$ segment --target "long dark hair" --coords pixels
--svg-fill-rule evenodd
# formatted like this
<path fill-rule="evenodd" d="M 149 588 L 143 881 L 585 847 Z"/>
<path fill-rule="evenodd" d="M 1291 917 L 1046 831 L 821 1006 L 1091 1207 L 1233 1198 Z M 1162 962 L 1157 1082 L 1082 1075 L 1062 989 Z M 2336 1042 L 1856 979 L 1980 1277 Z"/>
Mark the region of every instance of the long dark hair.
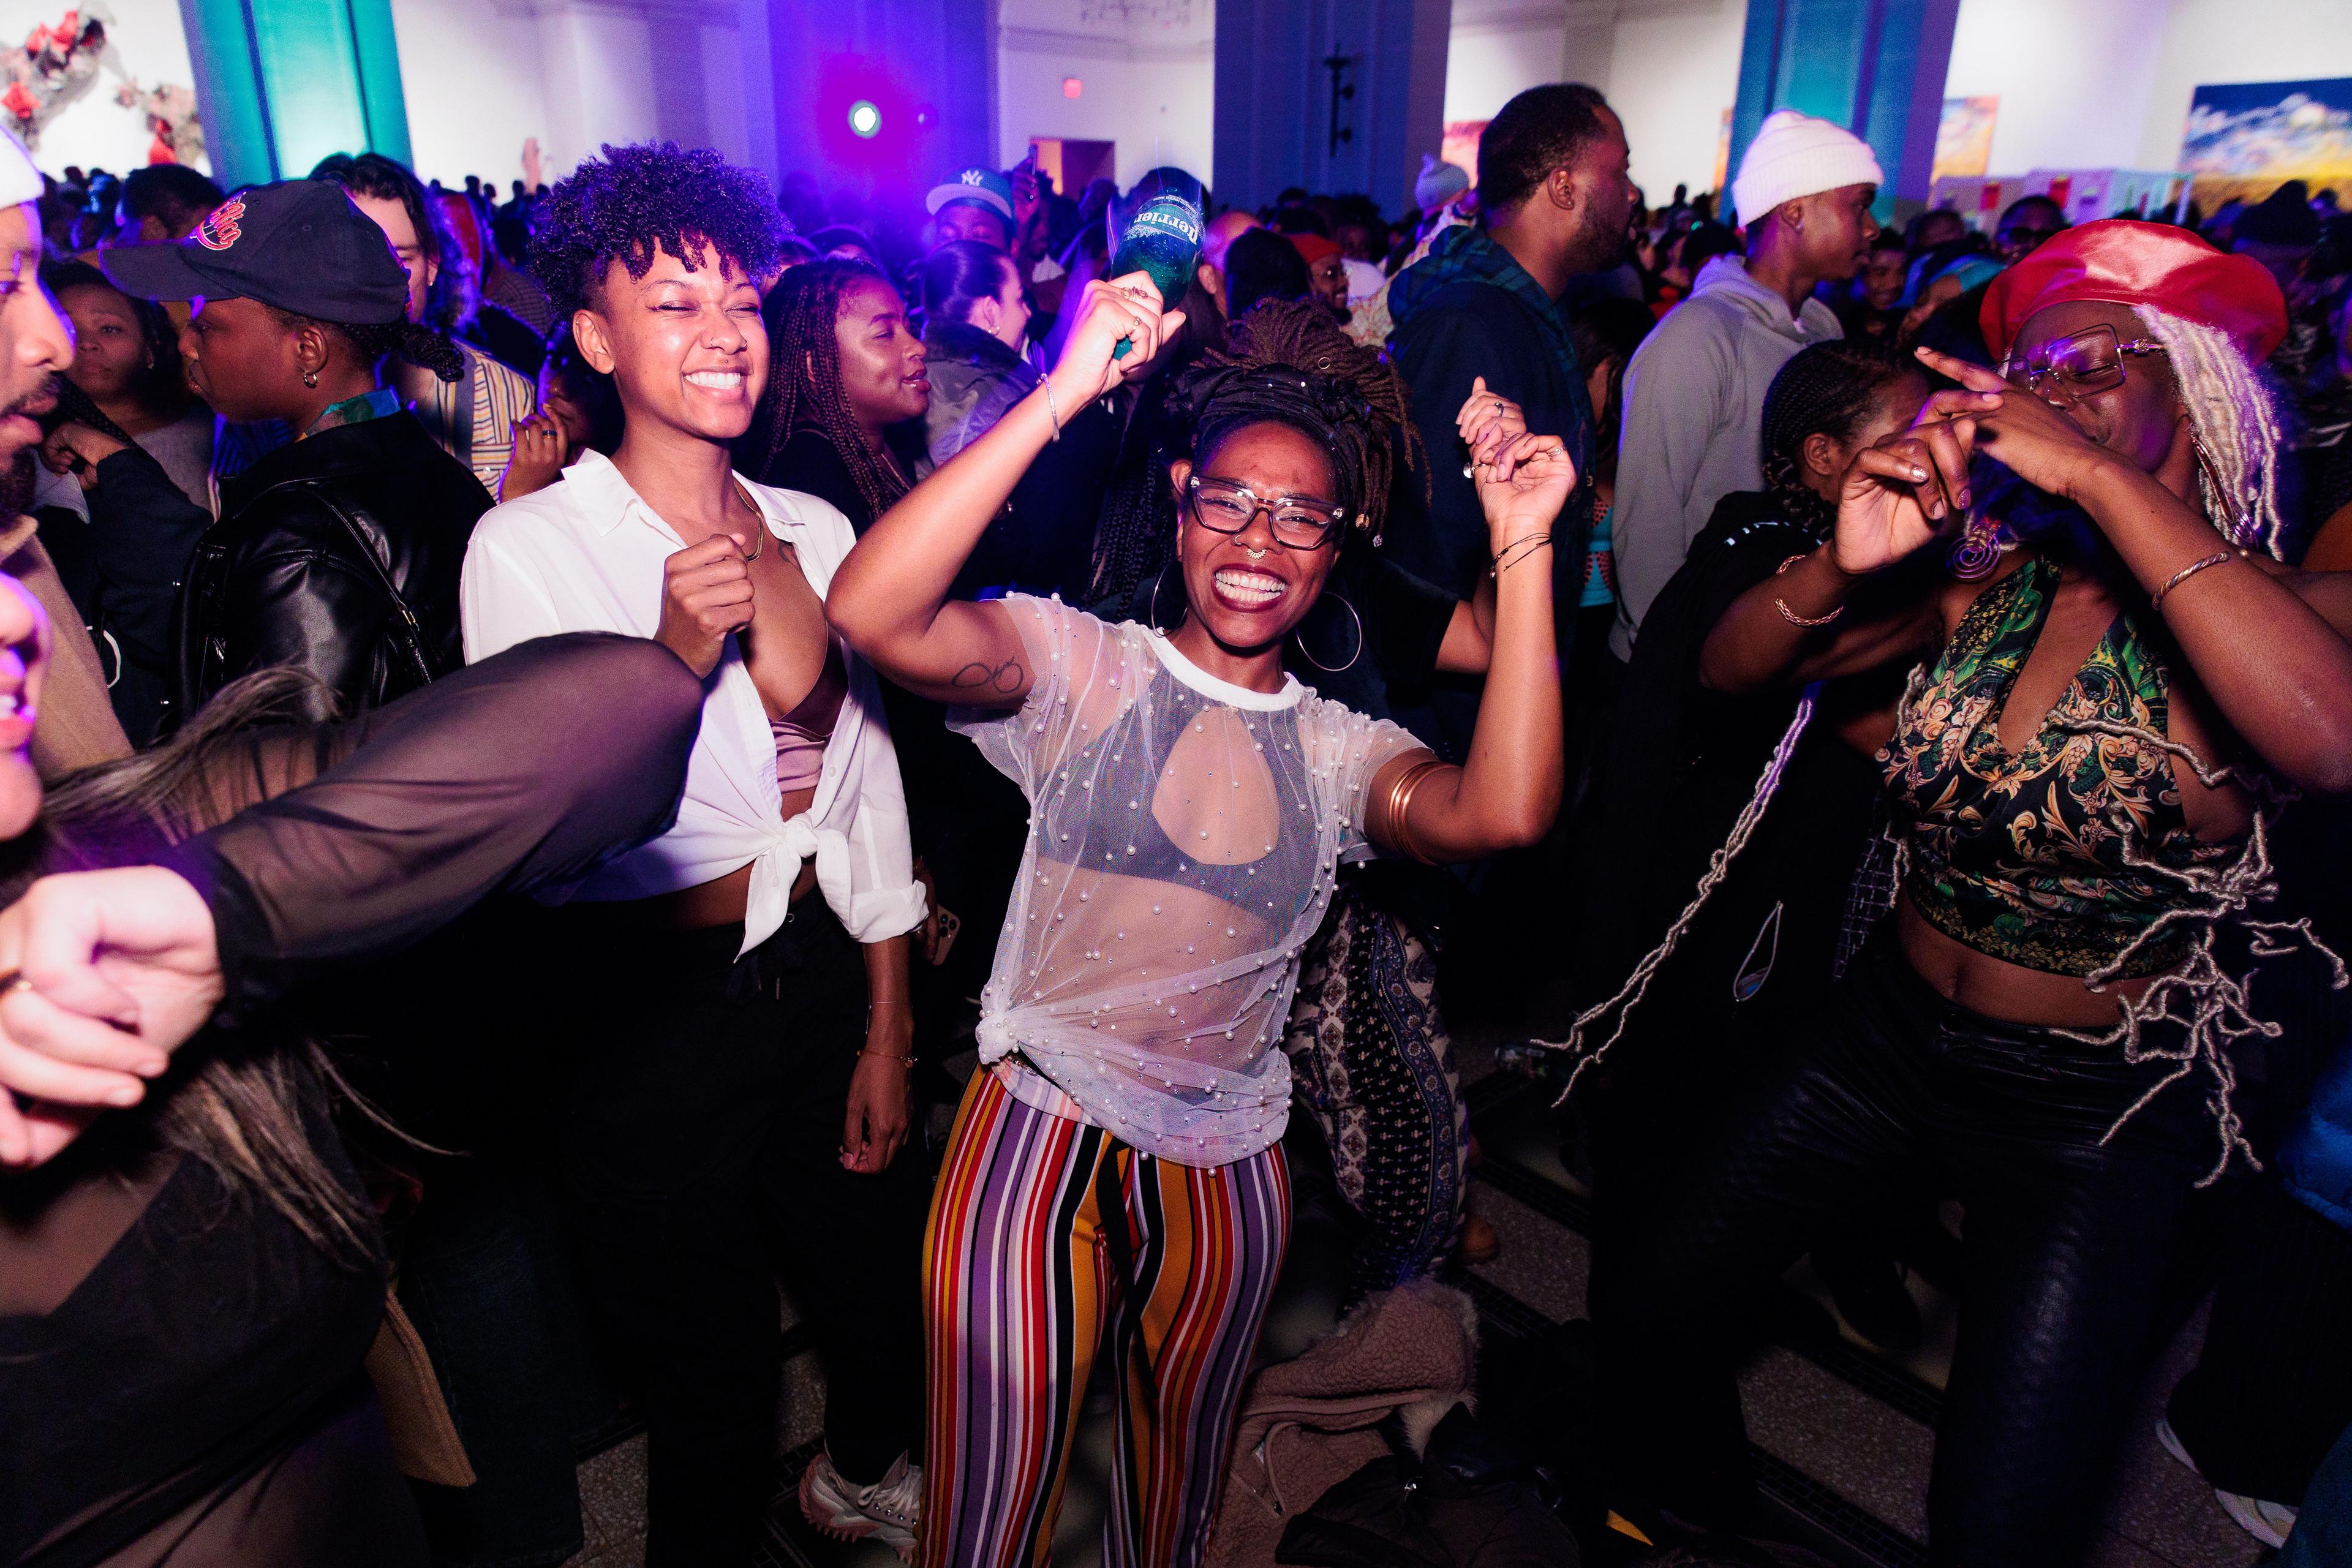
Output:
<path fill-rule="evenodd" d="M 0 902 L 14 901 L 37 875 L 141 862 L 261 799 L 308 781 L 321 762 L 310 740 L 309 713 L 334 702 L 308 673 L 280 668 L 256 672 L 225 688 L 170 739 L 144 752 L 77 771 L 47 790 L 41 816 L 26 834 L 0 848 Z M 323 1254 L 353 1269 L 373 1267 L 379 1247 L 377 1221 L 366 1203 L 331 1172 L 315 1144 L 312 1125 L 334 1099 L 397 1134 L 344 1080 L 317 1041 L 262 1026 L 190 1042 L 137 1110 L 110 1113 L 109 1129 L 142 1118 L 152 1142 L 203 1161 L 235 1197 L 266 1203 Z"/>
<path fill-rule="evenodd" d="M 851 408 L 842 379 L 836 327 L 844 296 L 856 284 L 872 280 L 892 289 L 888 277 L 874 264 L 853 258 L 829 258 L 793 268 L 781 278 L 761 306 L 771 344 L 769 382 L 749 431 L 749 461 L 738 464 L 760 482 L 765 482 L 777 456 L 796 427 L 814 428 L 835 447 L 864 500 L 877 519 L 908 490 L 907 482 L 895 467 L 871 452 Z"/>
<path fill-rule="evenodd" d="M 425 321 L 441 332 L 453 334 L 471 329 L 480 304 L 478 270 L 442 206 L 408 167 L 380 153 L 365 152 L 356 154 L 337 153 L 321 159 L 310 172 L 310 179 L 332 181 L 352 194 L 379 200 L 397 200 L 403 205 L 416 234 L 422 258 L 435 268 L 435 278 L 426 293 Z"/>
<path fill-rule="evenodd" d="M 924 311 L 929 319 L 967 322 L 978 300 L 998 298 L 1013 262 L 1006 253 L 975 241 L 958 241 L 938 246 L 919 262 L 919 271 Z"/>

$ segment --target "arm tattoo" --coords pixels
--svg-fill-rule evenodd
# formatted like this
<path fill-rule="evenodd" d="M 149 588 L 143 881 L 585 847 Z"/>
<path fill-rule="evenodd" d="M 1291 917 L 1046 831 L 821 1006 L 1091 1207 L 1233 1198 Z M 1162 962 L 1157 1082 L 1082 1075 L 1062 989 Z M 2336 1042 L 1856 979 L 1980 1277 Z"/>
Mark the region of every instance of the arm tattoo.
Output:
<path fill-rule="evenodd" d="M 1026 674 L 1019 658 L 1012 658 L 992 668 L 978 660 L 967 665 L 955 675 L 950 683 L 956 688 L 968 689 L 985 687 L 996 694 L 1006 695 L 1020 689 Z"/>

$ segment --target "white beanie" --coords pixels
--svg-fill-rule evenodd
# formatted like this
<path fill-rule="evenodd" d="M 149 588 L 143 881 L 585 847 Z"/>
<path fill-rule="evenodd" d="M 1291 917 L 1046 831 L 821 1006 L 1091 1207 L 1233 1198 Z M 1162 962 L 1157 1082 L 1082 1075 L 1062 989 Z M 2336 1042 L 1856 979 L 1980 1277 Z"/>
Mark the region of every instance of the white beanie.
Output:
<path fill-rule="evenodd" d="M 1442 162 L 1434 153 L 1425 153 L 1413 189 L 1416 205 L 1423 212 L 1448 201 L 1466 191 L 1470 184 L 1467 174 L 1459 166 L 1448 162 Z"/>
<path fill-rule="evenodd" d="M 1788 109 L 1769 113 L 1746 151 L 1731 189 L 1738 217 L 1744 224 L 1754 224 L 1786 201 L 1854 184 L 1883 184 L 1885 176 L 1868 143 L 1830 121 Z"/>
<path fill-rule="evenodd" d="M 0 208 L 39 200 L 46 194 L 43 178 L 18 137 L 0 126 Z"/>

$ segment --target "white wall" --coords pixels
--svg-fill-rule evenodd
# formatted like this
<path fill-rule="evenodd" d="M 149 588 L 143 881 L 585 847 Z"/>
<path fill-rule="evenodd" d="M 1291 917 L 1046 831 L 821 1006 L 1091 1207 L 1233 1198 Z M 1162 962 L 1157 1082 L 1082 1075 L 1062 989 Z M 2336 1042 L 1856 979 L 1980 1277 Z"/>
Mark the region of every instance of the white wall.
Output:
<path fill-rule="evenodd" d="M 1447 122 L 1490 120 L 1510 98 L 1530 87 L 1560 80 L 1566 20 L 1557 5 L 1538 8 L 1507 0 L 1455 0 L 1449 34 L 1444 116 Z"/>
<path fill-rule="evenodd" d="M 68 165 L 103 167 L 120 175 L 146 164 L 151 138 L 143 110 L 117 104 L 114 93 L 130 79 L 144 89 L 164 84 L 193 89 L 194 74 L 176 0 L 97 0 L 83 10 L 106 23 L 108 47 L 98 61 L 98 70 L 41 130 L 33 155 L 42 168 L 55 174 Z M 63 0 L 0 0 L 0 37 L 15 47 L 35 26 L 57 24 L 67 6 Z M 209 170 L 209 162 L 199 158 L 196 165 Z"/>
<path fill-rule="evenodd" d="M 1692 0 L 1689 4 L 1655 5 L 1646 13 L 1623 15 L 1617 24 L 1606 84 L 1599 83 L 1623 120 L 1632 153 L 1632 175 L 1655 205 L 1664 202 L 1677 183 L 1696 193 L 1713 188 L 1724 111 L 1735 105 L 1748 0 Z"/>
<path fill-rule="evenodd" d="M 1151 167 L 1167 164 L 1183 168 L 1213 187 L 1214 0 L 1194 0 L 1189 17 L 1167 26 L 1139 16 L 1130 20 L 1089 17 L 1080 0 L 1000 0 L 998 49 L 998 157 L 1005 168 L 1019 161 L 1033 136 L 1110 141 L 1116 144 L 1114 177 L 1124 186 Z M 1076 100 L 1064 98 L 1062 83 L 1067 76 L 1080 79 L 1084 91 Z"/>
<path fill-rule="evenodd" d="M 2199 84 L 2289 80 L 2352 76 L 2352 5 L 2344 0 L 1961 0 L 1946 94 L 2000 96 L 1989 173 L 2013 175 L 2039 168 L 2123 167 L 2158 171 L 2175 168 L 2192 90 Z"/>
<path fill-rule="evenodd" d="M 2352 0 L 2171 0 L 2171 18 L 2156 67 L 2135 166 L 2159 170 L 2175 167 L 2193 88 L 2200 84 L 2294 80 L 2352 76 Z"/>
<path fill-rule="evenodd" d="M 527 137 L 539 137 L 551 175 L 558 171 L 549 134 L 539 26 L 528 9 L 483 0 L 391 0 L 414 167 L 421 176 L 457 187 L 468 173 L 495 177 L 502 187 L 520 175 L 520 151 Z"/>
<path fill-rule="evenodd" d="M 1489 120 L 1516 92 L 1548 81 L 1580 80 L 1601 89 L 1625 122 L 1635 180 L 1658 202 L 1679 182 L 1701 191 L 1712 184 L 1722 112 L 1735 104 L 1747 0 L 1456 0 L 1446 83 L 1445 120 Z"/>
<path fill-rule="evenodd" d="M 2169 0 L 2100 0 L 2096 5 L 2047 0 L 1961 0 L 1945 96 L 1999 95 L 1988 173 L 2014 175 L 2034 168 L 2172 167 L 2187 99 L 2173 121 L 2171 144 L 2155 163 L 2143 163 L 2143 106 L 2149 102 L 2170 8 Z"/>
<path fill-rule="evenodd" d="M 558 178 L 602 145 L 664 137 L 716 147 L 737 162 L 749 160 L 744 87 L 735 6 L 716 0 L 392 0 L 415 165 L 421 174 L 455 185 L 468 173 L 491 175 L 502 188 L 518 174 L 524 139 L 539 138 L 547 178 Z"/>

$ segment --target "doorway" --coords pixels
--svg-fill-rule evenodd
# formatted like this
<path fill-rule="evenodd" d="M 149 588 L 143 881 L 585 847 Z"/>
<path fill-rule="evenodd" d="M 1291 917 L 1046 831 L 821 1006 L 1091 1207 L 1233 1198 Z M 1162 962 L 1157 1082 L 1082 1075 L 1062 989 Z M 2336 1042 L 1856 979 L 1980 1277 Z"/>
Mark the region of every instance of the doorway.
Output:
<path fill-rule="evenodd" d="M 1076 201 L 1096 178 L 1116 179 L 1114 142 L 1039 137 L 1033 137 L 1029 142 L 1040 171 L 1051 177 L 1055 191 Z"/>

